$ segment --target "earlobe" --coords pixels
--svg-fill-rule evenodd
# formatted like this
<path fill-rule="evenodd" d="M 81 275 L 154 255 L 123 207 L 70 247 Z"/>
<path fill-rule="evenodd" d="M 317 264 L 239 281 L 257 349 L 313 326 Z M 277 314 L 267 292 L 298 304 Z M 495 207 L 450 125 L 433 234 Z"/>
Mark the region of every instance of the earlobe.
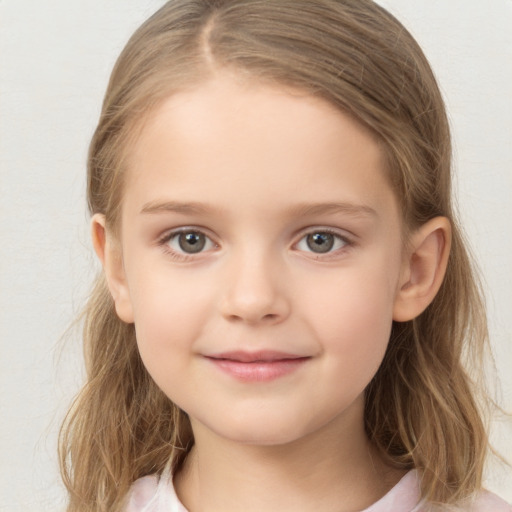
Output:
<path fill-rule="evenodd" d="M 433 300 L 443 281 L 447 266 L 451 242 L 451 226 L 449 220 L 445 217 L 436 217 L 423 225 L 413 233 L 409 249 L 404 257 L 401 281 L 395 299 L 393 314 L 393 320 L 400 322 L 409 321 L 421 314 Z"/>
<path fill-rule="evenodd" d="M 96 214 L 92 216 L 91 227 L 91 231 L 93 246 L 96 253 L 102 264 L 109 289 L 115 304 L 117 314 L 121 320 L 127 323 L 133 323 L 133 312 L 128 285 L 127 285 L 123 262 L 121 249 L 118 242 L 114 238 L 112 234 L 108 232 L 105 222 L 105 216 L 102 214 Z"/>

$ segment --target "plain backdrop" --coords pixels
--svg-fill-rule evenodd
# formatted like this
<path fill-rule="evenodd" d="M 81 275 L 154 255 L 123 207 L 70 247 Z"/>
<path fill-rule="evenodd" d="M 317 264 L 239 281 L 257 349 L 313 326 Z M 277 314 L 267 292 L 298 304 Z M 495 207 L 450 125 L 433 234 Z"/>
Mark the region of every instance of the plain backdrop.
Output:
<path fill-rule="evenodd" d="M 83 379 L 80 337 L 73 329 L 63 338 L 66 329 L 79 312 L 97 267 L 92 254 L 84 195 L 86 150 L 97 119 L 111 66 L 132 31 L 164 2 L 157 0 L 0 0 L 0 428 L 0 512 L 63 511 L 65 496 L 58 474 L 56 439 L 60 420 Z M 457 192 L 463 221 L 485 279 L 492 339 L 502 390 L 502 405 L 512 411 L 512 0 L 381 0 L 405 24 L 422 45 L 440 81 L 448 107 L 454 135 Z M 512 502 L 512 475 L 501 464 L 493 464 L 488 471 L 488 487 Z M 512 460 L 512 427 L 503 420 L 496 421 L 494 431 L 498 449 Z"/>

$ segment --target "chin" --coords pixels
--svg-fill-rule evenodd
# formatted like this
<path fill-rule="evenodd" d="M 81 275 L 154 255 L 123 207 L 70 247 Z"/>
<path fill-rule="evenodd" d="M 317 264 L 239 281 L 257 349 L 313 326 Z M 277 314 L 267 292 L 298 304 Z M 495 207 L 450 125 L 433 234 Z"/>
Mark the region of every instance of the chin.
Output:
<path fill-rule="evenodd" d="M 225 428 L 219 425 L 210 427 L 217 435 L 229 441 L 244 445 L 263 446 L 278 446 L 288 444 L 307 436 L 310 432 L 300 429 L 290 427 L 295 423 L 287 421 L 282 418 L 278 421 L 268 418 L 260 418 L 250 421 L 246 418 L 240 421 L 236 421 L 232 418 L 231 422 L 225 424 Z"/>

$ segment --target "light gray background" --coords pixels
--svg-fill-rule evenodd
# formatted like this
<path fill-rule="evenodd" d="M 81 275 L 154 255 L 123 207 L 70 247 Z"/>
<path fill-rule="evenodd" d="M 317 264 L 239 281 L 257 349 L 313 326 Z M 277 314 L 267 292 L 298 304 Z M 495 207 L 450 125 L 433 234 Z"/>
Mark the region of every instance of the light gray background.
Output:
<path fill-rule="evenodd" d="M 96 268 L 88 237 L 88 222 L 84 199 L 86 150 L 97 118 L 111 66 L 132 31 L 163 2 L 159 0 L 0 0 L 0 325 L 0 512 L 54 511 L 63 509 L 64 495 L 57 472 L 56 435 L 64 411 L 83 378 L 79 335 L 73 331 L 62 338 L 68 324 L 78 314 Z M 419 40 L 438 75 L 448 104 L 453 128 L 460 208 L 471 243 L 485 276 L 493 344 L 502 385 L 502 403 L 512 411 L 512 0 L 381 0 L 383 4 L 399 17 Z M 488 472 L 488 486 L 512 502 L 512 476 L 503 466 L 494 464 Z M 512 459 L 512 427 L 499 420 L 495 425 L 497 449 Z"/>

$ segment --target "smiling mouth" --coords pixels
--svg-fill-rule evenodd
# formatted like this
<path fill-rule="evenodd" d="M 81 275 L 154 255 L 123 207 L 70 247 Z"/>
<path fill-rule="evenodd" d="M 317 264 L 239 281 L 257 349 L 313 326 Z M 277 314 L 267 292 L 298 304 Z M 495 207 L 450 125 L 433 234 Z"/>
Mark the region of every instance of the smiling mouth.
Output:
<path fill-rule="evenodd" d="M 205 357 L 216 367 L 237 380 L 245 382 L 260 382 L 271 381 L 285 376 L 299 369 L 311 357 L 273 351 L 246 352 L 240 351 L 228 352 Z"/>

